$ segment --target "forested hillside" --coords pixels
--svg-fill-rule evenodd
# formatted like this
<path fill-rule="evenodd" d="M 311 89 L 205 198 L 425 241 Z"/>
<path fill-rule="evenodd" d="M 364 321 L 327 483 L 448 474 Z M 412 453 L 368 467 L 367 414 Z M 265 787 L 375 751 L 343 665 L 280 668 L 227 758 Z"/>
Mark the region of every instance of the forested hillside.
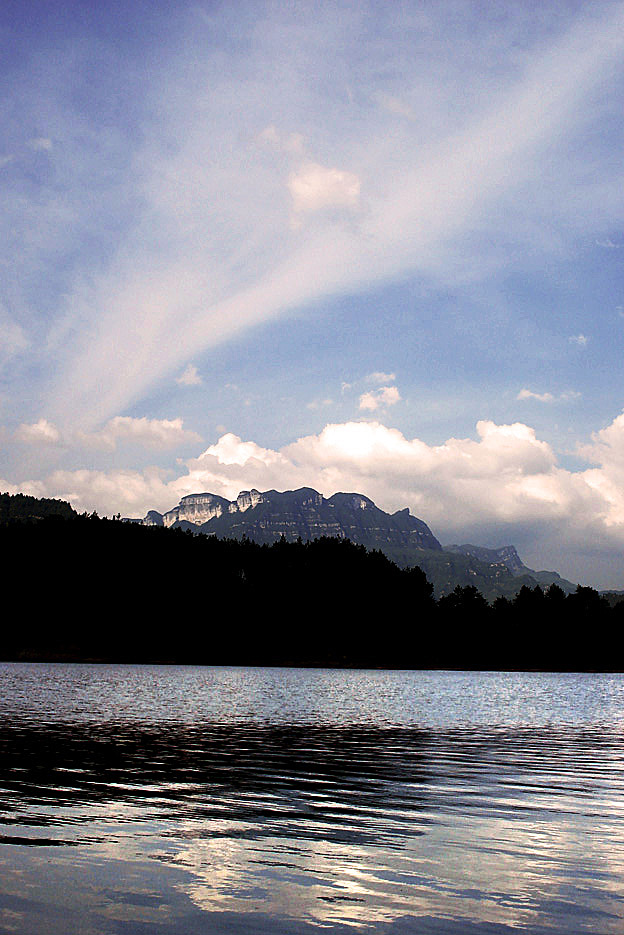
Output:
<path fill-rule="evenodd" d="M 0 522 L 4 590 L 7 597 L 0 641 L 2 659 L 87 659 L 225 664 L 352 665 L 409 668 L 441 667 L 474 668 L 624 669 L 619 637 L 624 619 L 624 601 L 613 606 L 589 587 L 566 596 L 560 588 L 523 588 L 513 600 L 500 598 L 490 605 L 474 586 L 459 587 L 435 603 L 430 584 L 420 568 L 400 569 L 379 551 L 369 551 L 344 539 L 321 538 L 308 542 L 278 542 L 272 545 L 194 535 L 184 530 L 134 524 L 73 513 L 66 503 L 42 518 L 22 501 L 22 516 Z"/>

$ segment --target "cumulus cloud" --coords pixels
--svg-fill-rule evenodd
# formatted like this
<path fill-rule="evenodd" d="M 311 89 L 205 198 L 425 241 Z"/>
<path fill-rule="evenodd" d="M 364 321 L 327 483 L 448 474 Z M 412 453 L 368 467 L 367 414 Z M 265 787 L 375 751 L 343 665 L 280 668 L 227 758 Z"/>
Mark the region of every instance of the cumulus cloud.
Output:
<path fill-rule="evenodd" d="M 28 444 L 37 445 L 53 445 L 58 444 L 61 440 L 61 435 L 57 427 L 45 419 L 41 418 L 38 422 L 31 424 L 21 424 L 15 432 L 14 435 L 15 440 Z"/>
<path fill-rule="evenodd" d="M 376 390 L 367 392 L 361 395 L 359 399 L 359 406 L 360 410 L 375 411 L 381 408 L 392 406 L 399 402 L 401 398 L 399 391 L 395 386 L 383 386 Z"/>
<path fill-rule="evenodd" d="M 604 499 L 607 506 L 603 511 L 603 518 L 606 525 L 612 528 L 624 527 L 624 413 L 615 419 L 611 424 L 597 432 L 593 433 L 591 443 L 579 446 L 578 453 L 591 463 L 598 465 L 599 467 L 586 472 L 587 481 Z"/>
<path fill-rule="evenodd" d="M 620 554 L 624 543 L 624 415 L 592 439 L 592 444 L 580 453 L 599 465 L 583 471 L 570 471 L 561 467 L 551 446 L 537 437 L 534 429 L 522 423 L 499 425 L 487 420 L 477 423 L 477 438 L 451 438 L 440 445 L 429 445 L 376 422 L 329 423 L 318 435 L 306 436 L 279 450 L 267 449 L 229 434 L 187 464 L 189 473 L 172 482 L 169 488 L 179 494 L 208 489 L 232 499 L 242 489 L 288 489 L 306 485 L 313 486 L 328 496 L 339 490 L 363 492 L 388 511 L 408 507 L 427 522 L 442 540 L 467 539 L 493 545 L 520 541 L 539 566 L 555 567 L 573 579 L 587 578 L 591 564 L 585 551 L 612 555 L 608 573 L 599 570 L 603 587 L 615 586 L 624 569 Z"/>
<path fill-rule="evenodd" d="M 156 468 L 145 471 L 57 471 L 44 479 L 13 483 L 8 489 L 67 499 L 80 509 L 143 515 L 149 508 L 168 510 L 185 494 L 206 490 L 233 499 L 242 489 L 289 489 L 311 485 L 327 496 L 339 491 L 357 491 L 370 497 L 383 509 L 392 511 L 406 507 L 427 522 L 442 541 L 470 540 L 492 545 L 521 541 L 529 556 L 543 556 L 543 562 L 578 580 L 588 573 L 588 551 L 609 557 L 605 567 L 597 570 L 599 587 L 615 587 L 624 570 L 624 413 L 596 434 L 578 452 L 592 466 L 575 472 L 561 467 L 551 446 L 537 437 L 534 429 L 523 423 L 501 425 L 485 420 L 476 423 L 476 438 L 450 438 L 441 445 L 431 445 L 374 421 L 327 424 L 319 434 L 305 436 L 277 451 L 228 433 L 185 464 L 185 470 L 175 478 Z"/>
<path fill-rule="evenodd" d="M 176 383 L 185 386 L 193 386 L 202 384 L 202 378 L 195 365 L 189 363 L 183 372 L 176 379 Z"/>
<path fill-rule="evenodd" d="M 326 209 L 353 209 L 359 204 L 361 181 L 354 173 L 334 168 L 325 167 L 316 163 L 310 162 L 303 165 L 288 177 L 288 188 L 291 194 L 293 211 L 298 215 L 316 212 Z"/>
<path fill-rule="evenodd" d="M 132 444 L 162 450 L 179 447 L 181 445 L 200 441 L 200 435 L 184 428 L 182 419 L 164 420 L 118 416 L 109 421 L 100 431 L 88 433 L 80 433 L 79 440 L 91 446 L 114 450 L 119 444 Z"/>
<path fill-rule="evenodd" d="M 81 469 L 77 470 L 56 470 L 42 481 L 29 481 L 13 486 L 11 492 L 21 492 L 40 497 L 54 497 L 68 501 L 79 512 L 98 512 L 102 515 L 123 515 L 139 517 L 145 515 L 147 503 L 162 505 L 171 501 L 172 491 L 166 482 L 166 472 L 156 468 L 149 468 L 143 471 L 125 470 L 114 470 L 108 471 Z"/>

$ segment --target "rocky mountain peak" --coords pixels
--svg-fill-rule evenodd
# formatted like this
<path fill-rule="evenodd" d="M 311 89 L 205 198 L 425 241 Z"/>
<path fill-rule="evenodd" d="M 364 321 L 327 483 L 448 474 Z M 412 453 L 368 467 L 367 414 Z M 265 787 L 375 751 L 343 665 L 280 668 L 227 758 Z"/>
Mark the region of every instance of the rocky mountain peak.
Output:
<path fill-rule="evenodd" d="M 441 550 L 441 545 L 424 522 L 410 515 L 407 509 L 393 516 L 379 509 L 371 499 L 357 492 L 341 492 L 327 498 L 313 488 L 303 487 L 293 491 L 280 492 L 273 490 L 262 492 L 254 488 L 241 491 L 233 501 L 206 492 L 187 495 L 180 500 L 179 504 L 160 518 L 164 526 L 178 525 L 190 530 L 221 537 L 238 538 L 245 536 L 259 543 L 271 543 L 283 537 L 290 541 L 300 539 L 307 541 L 323 536 L 343 538 L 384 552 L 400 564 L 412 563 L 412 552 L 426 549 Z M 151 525 L 158 524 L 160 515 L 151 510 L 143 522 Z"/>
<path fill-rule="evenodd" d="M 205 492 L 183 496 L 177 507 L 163 515 L 163 525 L 168 526 L 184 521 L 198 526 L 209 521 L 216 516 L 220 516 L 229 505 L 229 501 L 216 495 Z"/>
<path fill-rule="evenodd" d="M 240 512 L 244 512 L 249 509 L 254 507 L 259 503 L 263 502 L 263 495 L 257 489 L 253 488 L 249 491 L 241 491 L 235 501 L 236 507 Z M 229 512 L 235 512 L 231 508 Z"/>

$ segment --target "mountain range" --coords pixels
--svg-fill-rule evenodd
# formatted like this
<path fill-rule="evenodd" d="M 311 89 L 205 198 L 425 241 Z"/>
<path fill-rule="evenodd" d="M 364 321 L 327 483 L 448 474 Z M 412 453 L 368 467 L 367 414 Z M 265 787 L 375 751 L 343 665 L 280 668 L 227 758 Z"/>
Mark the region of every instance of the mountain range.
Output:
<path fill-rule="evenodd" d="M 492 549 L 469 544 L 442 546 L 424 521 L 411 515 L 408 508 L 389 514 L 380 509 L 367 497 L 358 493 L 337 493 L 327 499 L 313 488 L 304 487 L 293 491 L 243 491 L 232 501 L 210 493 L 195 493 L 183 497 L 177 506 L 164 514 L 151 510 L 143 519 L 127 520 L 148 525 L 182 528 L 195 533 L 238 539 L 245 537 L 260 544 L 270 544 L 283 537 L 288 541 L 307 541 L 324 536 L 348 539 L 369 549 L 377 549 L 401 567 L 420 566 L 433 584 L 436 598 L 449 593 L 457 586 L 474 585 L 488 600 L 516 594 L 523 585 L 533 588 L 538 584 L 544 587 L 556 584 L 569 594 L 576 586 L 553 571 L 535 571 L 524 565 L 513 545 Z"/>

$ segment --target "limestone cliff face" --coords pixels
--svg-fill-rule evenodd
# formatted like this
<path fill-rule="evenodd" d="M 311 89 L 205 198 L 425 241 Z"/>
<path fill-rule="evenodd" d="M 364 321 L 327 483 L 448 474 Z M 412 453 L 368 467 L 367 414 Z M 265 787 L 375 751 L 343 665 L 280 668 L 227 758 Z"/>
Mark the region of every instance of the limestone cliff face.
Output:
<path fill-rule="evenodd" d="M 496 549 L 492 549 L 468 544 L 459 545 L 453 544 L 445 547 L 445 550 L 473 557 L 485 562 L 494 563 L 501 563 L 507 567 L 512 574 L 520 574 L 528 570 L 520 558 L 514 546 L 510 545 Z"/>
<path fill-rule="evenodd" d="M 205 534 L 236 538 L 245 536 L 258 543 L 271 543 L 284 536 L 287 541 L 308 540 L 324 536 L 347 538 L 356 543 L 384 551 L 396 560 L 407 562 L 412 551 L 426 549 L 441 550 L 441 545 L 423 521 L 411 516 L 408 509 L 389 514 L 377 508 L 373 501 L 359 493 L 338 493 L 327 499 L 311 487 L 279 493 L 274 490 L 263 492 L 257 490 L 243 491 L 232 501 L 206 492 L 185 496 L 176 507 L 162 516 L 164 526 L 179 525 Z M 152 510 L 143 522 L 151 525 L 158 523 L 157 515 Z"/>
<path fill-rule="evenodd" d="M 178 506 L 163 515 L 163 523 L 167 528 L 183 521 L 199 526 L 208 522 L 216 516 L 220 516 L 230 505 L 229 501 L 224 498 L 208 493 L 201 493 L 184 496 Z"/>
<path fill-rule="evenodd" d="M 229 512 L 244 512 L 249 509 L 254 507 L 258 504 L 263 502 L 263 495 L 257 489 L 253 489 L 250 491 L 244 491 L 240 492 L 235 502 L 229 505 Z"/>
<path fill-rule="evenodd" d="M 436 598 L 449 593 L 457 586 L 475 585 L 490 601 L 499 595 L 512 596 L 522 585 L 547 587 L 555 583 L 570 593 L 576 586 L 553 572 L 535 572 L 525 566 L 513 546 L 491 549 L 468 544 L 442 547 L 425 522 L 411 515 L 407 508 L 390 514 L 378 508 L 372 500 L 357 492 L 337 493 L 327 499 L 314 489 L 305 487 L 297 490 L 281 492 L 273 490 L 262 492 L 255 489 L 241 491 L 233 501 L 207 492 L 184 496 L 178 505 L 163 515 L 151 510 L 143 520 L 131 520 L 149 525 L 176 527 L 221 538 L 247 538 L 260 544 L 271 544 L 284 537 L 286 541 L 308 541 L 324 536 L 348 539 L 369 549 L 377 549 L 401 567 L 420 566 L 434 585 Z"/>

